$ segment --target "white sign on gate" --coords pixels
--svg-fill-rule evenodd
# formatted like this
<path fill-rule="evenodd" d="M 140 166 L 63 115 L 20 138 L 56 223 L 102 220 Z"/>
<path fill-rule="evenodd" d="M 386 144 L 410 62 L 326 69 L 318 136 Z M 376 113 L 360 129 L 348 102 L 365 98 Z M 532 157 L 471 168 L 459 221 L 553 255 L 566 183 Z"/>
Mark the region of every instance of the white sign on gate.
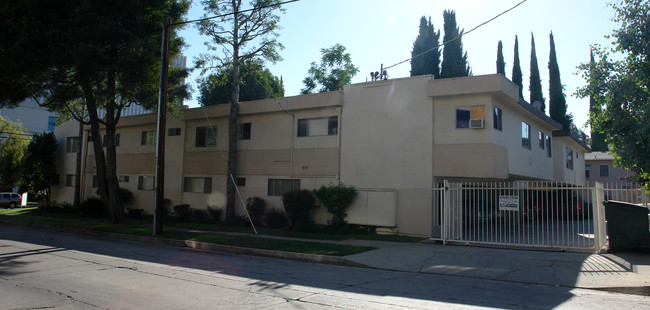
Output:
<path fill-rule="evenodd" d="M 519 211 L 519 197 L 517 196 L 505 195 L 500 195 L 499 198 L 499 211 Z"/>

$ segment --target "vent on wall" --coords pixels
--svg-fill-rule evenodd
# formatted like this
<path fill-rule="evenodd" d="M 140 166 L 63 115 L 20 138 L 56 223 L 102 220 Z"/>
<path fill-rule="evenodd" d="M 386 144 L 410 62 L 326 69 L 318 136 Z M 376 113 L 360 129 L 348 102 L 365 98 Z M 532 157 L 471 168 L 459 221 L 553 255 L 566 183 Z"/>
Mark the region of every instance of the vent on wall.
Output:
<path fill-rule="evenodd" d="M 485 128 L 485 120 L 483 119 L 470 119 L 470 128 Z"/>

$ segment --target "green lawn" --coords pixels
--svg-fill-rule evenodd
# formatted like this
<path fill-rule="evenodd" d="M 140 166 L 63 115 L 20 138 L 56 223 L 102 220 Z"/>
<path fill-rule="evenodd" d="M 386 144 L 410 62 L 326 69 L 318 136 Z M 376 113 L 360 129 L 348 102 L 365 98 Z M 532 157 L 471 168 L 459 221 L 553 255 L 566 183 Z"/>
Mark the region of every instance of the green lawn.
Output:
<path fill-rule="evenodd" d="M 192 240 L 217 244 L 301 253 L 341 256 L 349 255 L 375 249 L 368 247 L 334 244 L 318 242 L 272 239 L 253 236 L 235 236 L 222 234 L 218 232 L 252 232 L 251 227 L 241 227 L 219 226 L 212 224 L 190 223 L 180 223 L 170 222 L 165 224 L 166 229 L 160 237 L 164 238 L 182 240 Z M 152 226 L 150 221 L 134 221 L 130 224 L 122 225 L 114 225 L 106 224 L 104 220 L 83 218 L 76 214 L 54 213 L 40 211 L 36 208 L 26 208 L 22 209 L 0 209 L 0 220 L 3 221 L 92 230 L 143 236 L 152 236 Z M 352 237 L 348 235 L 305 234 L 287 231 L 263 229 L 260 233 L 264 234 L 306 238 L 326 240 L 340 240 Z M 176 230 L 171 228 L 179 228 L 185 230 Z"/>

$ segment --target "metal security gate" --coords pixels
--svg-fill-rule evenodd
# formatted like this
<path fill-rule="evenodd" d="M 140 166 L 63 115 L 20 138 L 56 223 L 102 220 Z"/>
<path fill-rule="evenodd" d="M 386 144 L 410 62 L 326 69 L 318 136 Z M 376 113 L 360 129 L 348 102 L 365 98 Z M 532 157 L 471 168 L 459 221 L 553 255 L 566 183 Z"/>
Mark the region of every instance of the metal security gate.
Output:
<path fill-rule="evenodd" d="M 636 197 L 635 203 L 648 203 L 648 196 L 641 190 L 631 193 L 629 189 L 606 188 L 601 184 L 591 187 L 579 187 L 549 182 L 470 183 L 454 183 L 446 181 L 433 190 L 433 219 L 432 238 L 444 242 L 456 242 L 468 244 L 484 244 L 508 246 L 568 249 L 586 249 L 598 251 L 606 244 L 606 234 L 603 199 L 620 198 L 625 195 Z"/>

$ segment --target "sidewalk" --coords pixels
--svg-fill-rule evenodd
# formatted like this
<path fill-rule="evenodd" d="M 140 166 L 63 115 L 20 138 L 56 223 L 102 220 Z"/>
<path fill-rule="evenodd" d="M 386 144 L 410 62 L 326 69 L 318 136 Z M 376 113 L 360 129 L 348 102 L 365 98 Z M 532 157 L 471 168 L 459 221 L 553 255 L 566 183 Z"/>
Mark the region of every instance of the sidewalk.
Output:
<path fill-rule="evenodd" d="M 201 232 L 231 235 L 239 235 L 262 238 L 279 239 L 373 247 L 377 249 L 342 257 L 278 251 L 239 247 L 184 240 L 176 240 L 142 236 L 128 235 L 79 229 L 27 224 L 35 228 L 56 230 L 107 238 L 150 243 L 173 246 L 182 246 L 200 249 L 305 261 L 407 272 L 432 274 L 523 283 L 534 285 L 543 285 L 595 289 L 650 296 L 650 254 L 631 253 L 597 254 L 543 250 L 510 249 L 457 245 L 444 245 L 430 241 L 416 243 L 353 239 L 339 241 L 293 238 L 265 235 L 255 235 L 251 233 Z"/>
<path fill-rule="evenodd" d="M 596 254 L 547 250 L 510 249 L 457 245 L 444 245 L 428 241 L 417 243 L 395 242 L 354 239 L 338 241 L 291 238 L 263 235 L 259 238 L 283 239 L 374 247 L 378 249 L 343 257 L 350 265 L 398 271 L 424 273 L 544 285 L 608 290 L 639 294 L 650 296 L 650 255 L 637 253 Z M 284 253 L 280 257 L 292 259 L 294 253 Z M 222 233 L 229 234 L 255 236 L 251 234 L 240 233 Z M 304 254 L 294 259 L 305 260 Z M 323 259 L 315 259 L 316 262 L 323 262 Z"/>

